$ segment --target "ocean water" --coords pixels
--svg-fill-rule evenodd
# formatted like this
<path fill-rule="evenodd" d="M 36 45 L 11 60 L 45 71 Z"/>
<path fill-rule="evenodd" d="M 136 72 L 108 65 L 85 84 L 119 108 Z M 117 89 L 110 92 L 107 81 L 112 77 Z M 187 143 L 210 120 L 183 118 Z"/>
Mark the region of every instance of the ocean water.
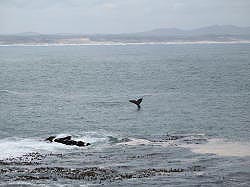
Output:
<path fill-rule="evenodd" d="M 52 46 L 0 46 L 0 185 L 9 186 L 250 186 L 250 44 L 208 44 L 162 45 L 148 45 Z M 73 139 L 92 143 L 86 147 L 69 146 L 57 143 L 50 143 L 43 140 L 52 135 L 58 136 L 71 135 Z M 143 97 L 140 111 L 127 100 Z"/>

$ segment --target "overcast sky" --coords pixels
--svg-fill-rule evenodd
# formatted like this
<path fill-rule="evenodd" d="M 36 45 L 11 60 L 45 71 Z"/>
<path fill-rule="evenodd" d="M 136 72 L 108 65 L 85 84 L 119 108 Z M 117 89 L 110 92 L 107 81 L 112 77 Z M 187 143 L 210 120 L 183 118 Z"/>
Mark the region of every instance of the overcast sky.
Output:
<path fill-rule="evenodd" d="M 160 28 L 170 28 L 175 27 L 185 29 L 189 29 L 216 24 L 225 25 L 250 26 L 250 0 L 0 0 L 0 34 L 27 32 L 51 33 L 122 33 L 142 31 Z"/>

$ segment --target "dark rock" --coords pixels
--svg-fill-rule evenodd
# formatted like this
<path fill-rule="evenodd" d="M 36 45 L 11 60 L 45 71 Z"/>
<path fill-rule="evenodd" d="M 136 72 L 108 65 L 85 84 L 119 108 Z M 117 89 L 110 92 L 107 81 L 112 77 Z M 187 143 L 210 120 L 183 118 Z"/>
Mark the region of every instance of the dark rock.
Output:
<path fill-rule="evenodd" d="M 47 138 L 46 137 L 45 141 L 50 141 L 51 142 L 57 137 L 55 136 L 51 136 Z"/>
<path fill-rule="evenodd" d="M 71 136 L 67 136 L 62 138 L 56 138 L 56 136 L 51 136 L 46 139 L 44 140 L 47 141 L 61 143 L 67 145 L 71 145 L 71 146 L 75 145 L 81 147 L 87 146 L 91 144 L 89 143 L 88 143 L 81 141 L 77 141 L 70 139 L 72 138 Z"/>

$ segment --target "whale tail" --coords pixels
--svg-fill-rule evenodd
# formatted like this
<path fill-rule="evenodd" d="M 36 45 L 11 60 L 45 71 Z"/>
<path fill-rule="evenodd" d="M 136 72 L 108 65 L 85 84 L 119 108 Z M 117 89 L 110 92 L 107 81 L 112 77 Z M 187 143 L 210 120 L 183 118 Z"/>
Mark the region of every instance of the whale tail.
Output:
<path fill-rule="evenodd" d="M 129 102 L 136 104 L 138 108 L 138 110 L 141 108 L 140 103 L 142 102 L 143 98 L 141 98 L 137 100 L 129 100 Z"/>

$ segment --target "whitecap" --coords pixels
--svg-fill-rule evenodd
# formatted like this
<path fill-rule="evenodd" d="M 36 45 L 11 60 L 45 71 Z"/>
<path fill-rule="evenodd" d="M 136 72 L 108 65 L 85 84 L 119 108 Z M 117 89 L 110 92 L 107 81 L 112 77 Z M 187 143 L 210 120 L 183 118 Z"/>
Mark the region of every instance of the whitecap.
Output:
<path fill-rule="evenodd" d="M 44 141 L 46 137 L 38 139 L 39 138 L 28 138 L 11 137 L 11 138 L 0 139 L 0 144 L 1 150 L 0 155 L 0 159 L 5 160 L 3 159 L 20 157 L 26 154 L 35 152 L 44 153 L 62 153 L 68 150 L 78 149 L 82 149 L 83 147 L 65 145 L 60 143 Z M 86 133 L 86 131 L 84 135 L 80 135 L 72 136 L 72 139 L 78 141 L 82 141 L 87 142 L 91 144 L 103 144 L 108 141 L 108 137 L 101 134 L 90 132 Z M 71 135 L 67 133 L 62 133 L 64 134 L 60 134 L 56 135 L 57 138 L 61 138 L 67 136 L 71 136 Z"/>
<path fill-rule="evenodd" d="M 127 145 L 131 146 L 140 145 L 148 145 L 152 144 L 152 142 L 148 140 L 144 139 L 129 138 L 129 141 L 125 142 L 118 143 L 117 145 Z"/>
<path fill-rule="evenodd" d="M 0 144 L 1 150 L 0 155 L 0 159 L 4 159 L 11 158 L 19 157 L 25 154 L 35 152 L 54 152 L 54 151 L 67 148 L 67 146 L 62 144 L 54 144 L 46 142 L 41 140 L 33 139 L 28 139 L 13 137 L 11 138 L 7 138 L 0 140 Z"/>

